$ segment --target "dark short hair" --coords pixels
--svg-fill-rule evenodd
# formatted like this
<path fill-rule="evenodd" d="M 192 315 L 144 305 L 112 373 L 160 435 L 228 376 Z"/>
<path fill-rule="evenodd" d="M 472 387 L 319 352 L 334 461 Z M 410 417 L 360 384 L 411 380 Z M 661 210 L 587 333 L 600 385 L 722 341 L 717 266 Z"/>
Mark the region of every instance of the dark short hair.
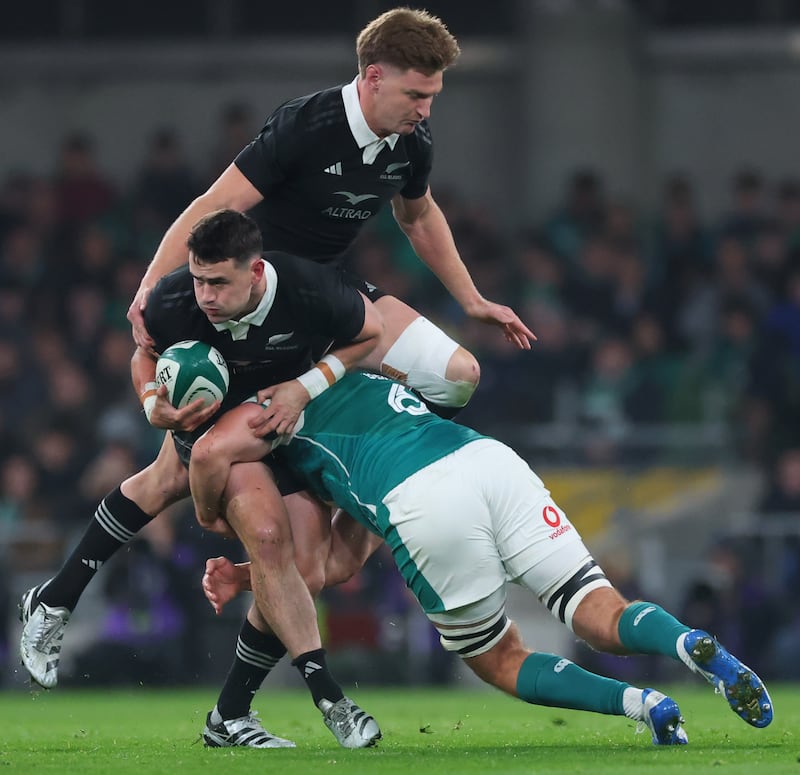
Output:
<path fill-rule="evenodd" d="M 440 19 L 423 10 L 400 7 L 386 12 L 369 23 L 358 35 L 356 46 L 359 70 L 363 76 L 368 65 L 382 63 L 404 70 L 414 69 L 428 76 L 444 70 L 454 62 L 460 53 L 457 41 Z"/>
<path fill-rule="evenodd" d="M 199 220 L 192 229 L 186 244 L 197 260 L 206 263 L 218 263 L 232 258 L 236 263 L 243 263 L 262 252 L 263 246 L 261 234 L 258 226 L 253 219 L 242 213 L 231 209 L 222 209 L 208 214 Z"/>

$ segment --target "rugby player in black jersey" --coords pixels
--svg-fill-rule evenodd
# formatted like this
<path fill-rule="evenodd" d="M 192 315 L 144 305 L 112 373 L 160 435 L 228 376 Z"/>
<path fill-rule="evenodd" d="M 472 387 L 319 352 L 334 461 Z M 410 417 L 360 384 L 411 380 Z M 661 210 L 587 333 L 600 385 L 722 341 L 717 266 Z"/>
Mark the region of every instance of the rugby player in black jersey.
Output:
<path fill-rule="evenodd" d="M 446 219 L 432 196 L 428 182 L 434 146 L 428 121 L 433 100 L 442 89 L 443 72 L 460 55 L 458 44 L 441 21 L 422 10 L 396 8 L 371 21 L 357 37 L 358 74 L 352 82 L 288 101 L 269 117 L 261 131 L 205 193 L 193 201 L 166 232 L 128 312 L 137 345 L 152 345 L 142 314 L 151 287 L 161 276 L 186 261 L 185 239 L 191 227 L 204 213 L 224 207 L 251 212 L 261 227 L 265 245 L 336 266 L 363 226 L 390 202 L 396 219 L 415 249 L 469 316 L 500 327 L 507 341 L 527 350 L 534 335 L 510 308 L 489 301 L 480 294 L 459 255 Z M 384 320 L 384 333 L 364 366 L 397 379 L 416 389 L 436 413 L 449 416 L 467 403 L 479 381 L 479 366 L 474 357 L 411 307 L 375 288 L 368 293 Z"/>
<path fill-rule="evenodd" d="M 372 304 L 337 271 L 278 251 L 262 253 L 261 235 L 255 221 L 237 211 L 223 210 L 202 218 L 189 237 L 190 262 L 163 278 L 154 289 L 145 316 L 158 353 L 180 340 L 197 339 L 215 345 L 230 366 L 230 387 L 224 401 L 203 409 L 201 400 L 177 410 L 166 399 L 166 387 L 155 385 L 156 358 L 151 350 L 138 347 L 131 362 L 133 384 L 143 397 L 146 416 L 152 425 L 169 430 L 156 461 L 108 495 L 101 503 L 81 542 L 54 579 L 26 592 L 22 604 L 21 657 L 32 678 L 48 689 L 56 684 L 61 643 L 66 623 L 84 586 L 105 559 L 161 511 L 189 494 L 187 470 L 192 443 L 225 411 L 258 393 L 260 399 L 271 397 L 273 423 L 279 432 L 291 430 L 305 404 L 368 354 L 379 337 L 382 324 Z M 208 526 L 238 537 L 258 570 L 254 601 L 239 639 L 231 684 L 209 716 L 204 736 L 209 745 L 288 746 L 293 744 L 266 732 L 249 709 L 253 691 L 261 684 L 264 662 L 277 661 L 287 650 L 307 683 L 327 726 L 344 747 L 366 747 L 381 736 L 376 721 L 345 696 L 326 668 L 312 595 L 296 565 L 289 514 L 269 470 L 260 462 L 239 467 L 225 492 L 227 522 Z M 315 571 L 316 551 L 327 553 L 330 523 L 317 515 L 324 510 L 303 493 L 287 489 L 286 503 L 291 510 L 299 557 Z M 315 364 L 312 358 L 313 345 L 324 335 L 336 340 L 329 353 Z"/>

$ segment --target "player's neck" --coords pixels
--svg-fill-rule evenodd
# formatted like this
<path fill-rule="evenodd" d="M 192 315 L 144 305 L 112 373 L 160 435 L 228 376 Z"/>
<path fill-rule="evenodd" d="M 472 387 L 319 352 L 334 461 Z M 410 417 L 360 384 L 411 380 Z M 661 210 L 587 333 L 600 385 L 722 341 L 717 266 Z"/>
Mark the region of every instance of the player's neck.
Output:
<path fill-rule="evenodd" d="M 359 105 L 367 125 L 379 138 L 384 138 L 390 134 L 389 132 L 380 128 L 374 118 L 374 105 L 367 85 L 364 79 L 360 78 L 356 83 L 359 100 Z"/>

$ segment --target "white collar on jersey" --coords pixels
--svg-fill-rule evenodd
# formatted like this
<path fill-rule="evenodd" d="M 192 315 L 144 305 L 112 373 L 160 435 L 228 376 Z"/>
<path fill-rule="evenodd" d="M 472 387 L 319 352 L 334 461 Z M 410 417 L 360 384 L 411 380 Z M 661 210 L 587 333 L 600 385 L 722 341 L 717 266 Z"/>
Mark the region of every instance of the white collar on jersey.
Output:
<path fill-rule="evenodd" d="M 363 149 L 362 160 L 364 164 L 372 164 L 386 144 L 393 150 L 399 138 L 399 134 L 395 133 L 383 138 L 378 137 L 368 125 L 360 105 L 357 86 L 359 76 L 355 76 L 354 80 L 342 87 L 342 94 L 346 116 L 352 134 L 359 148 Z"/>
<path fill-rule="evenodd" d="M 217 331 L 229 331 L 234 342 L 246 339 L 251 325 L 259 326 L 263 324 L 274 302 L 278 280 L 276 271 L 270 263 L 262 259 L 266 280 L 266 290 L 255 310 L 245 315 L 239 320 L 231 320 L 212 324 Z"/>

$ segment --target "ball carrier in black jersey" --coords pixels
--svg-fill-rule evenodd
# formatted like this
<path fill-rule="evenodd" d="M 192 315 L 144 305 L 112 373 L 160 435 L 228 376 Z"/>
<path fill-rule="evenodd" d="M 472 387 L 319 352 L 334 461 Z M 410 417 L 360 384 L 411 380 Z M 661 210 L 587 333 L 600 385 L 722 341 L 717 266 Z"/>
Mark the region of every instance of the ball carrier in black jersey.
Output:
<path fill-rule="evenodd" d="M 261 253 L 261 236 L 257 225 L 245 215 L 229 209 L 204 217 L 189 236 L 190 262 L 162 279 L 153 291 L 145 316 L 158 353 L 180 340 L 197 339 L 213 344 L 230 365 L 230 387 L 224 402 L 202 410 L 196 404 L 177 411 L 166 398 L 166 387 L 155 387 L 156 358 L 151 351 L 138 347 L 131 364 L 133 384 L 144 398 L 145 413 L 153 426 L 169 429 L 157 461 L 129 479 L 104 499 L 78 547 L 55 578 L 27 592 L 21 603 L 24 625 L 20 648 L 24 664 L 37 682 L 48 688 L 56 684 L 61 636 L 78 596 L 99 565 L 151 518 L 189 494 L 187 466 L 193 442 L 222 412 L 256 394 L 272 398 L 276 428 L 291 429 L 308 400 L 338 379 L 374 347 L 382 326 L 372 304 L 332 269 L 280 252 Z M 209 716 L 206 732 L 209 744 L 234 744 L 239 740 L 262 748 L 292 745 L 266 732 L 248 710 L 252 693 L 260 683 L 265 649 L 276 662 L 287 650 L 308 684 L 316 705 L 323 711 L 325 723 L 344 747 L 365 747 L 381 736 L 376 722 L 345 696 L 326 668 L 313 599 L 294 559 L 295 547 L 306 564 L 316 561 L 317 543 L 328 546 L 327 536 L 316 534 L 319 506 L 299 491 L 286 496 L 286 506 L 268 469 L 260 462 L 239 467 L 225 493 L 226 519 L 215 519 L 204 526 L 240 539 L 258 570 L 255 597 L 236 650 L 244 656 L 234 684 L 247 701 L 248 713 L 222 716 L 218 707 Z M 332 336 L 339 344 L 315 366 L 311 350 L 322 335 Z M 297 547 L 293 545 L 288 508 L 292 508 Z"/>
<path fill-rule="evenodd" d="M 439 19 L 419 10 L 398 8 L 381 15 L 362 30 L 357 41 L 359 74 L 352 82 L 292 100 L 279 107 L 267 120 L 262 130 L 202 196 L 198 197 L 166 232 L 128 313 L 138 345 L 152 345 L 142 314 L 150 289 L 159 278 L 186 260 L 185 239 L 193 223 L 206 212 L 224 207 L 251 212 L 261 226 L 266 246 L 335 265 L 362 228 L 389 201 L 396 219 L 420 258 L 428 265 L 469 316 L 500 327 L 507 341 L 527 350 L 534 335 L 510 308 L 483 299 L 459 255 L 449 227 L 427 183 L 432 166 L 433 142 L 428 120 L 433 100 L 442 90 L 443 73 L 460 54 L 457 42 Z M 369 294 L 384 321 L 384 332 L 364 367 L 396 378 L 416 389 L 436 412 L 447 416 L 467 403 L 479 380 L 479 365 L 472 355 L 402 301 L 376 289 Z M 266 431 L 269 417 L 256 429 Z"/>

